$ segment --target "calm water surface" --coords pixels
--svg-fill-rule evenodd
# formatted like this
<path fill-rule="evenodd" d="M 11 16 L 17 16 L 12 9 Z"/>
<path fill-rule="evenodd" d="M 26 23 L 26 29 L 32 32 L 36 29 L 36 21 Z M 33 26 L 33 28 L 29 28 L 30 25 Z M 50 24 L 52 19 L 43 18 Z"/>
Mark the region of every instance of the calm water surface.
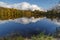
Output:
<path fill-rule="evenodd" d="M 44 32 L 46 34 L 54 34 L 56 32 L 56 28 L 60 26 L 60 20 L 56 19 L 53 19 L 53 20 L 43 17 L 45 18 L 36 18 L 36 19 L 32 17 L 33 18 L 20 18 L 13 20 L 9 19 L 11 20 L 7 20 L 1 21 L 0 19 L 0 36 L 6 36 L 12 33 L 18 33 L 25 36 L 29 36 L 35 34 L 39 34 L 40 32 Z"/>

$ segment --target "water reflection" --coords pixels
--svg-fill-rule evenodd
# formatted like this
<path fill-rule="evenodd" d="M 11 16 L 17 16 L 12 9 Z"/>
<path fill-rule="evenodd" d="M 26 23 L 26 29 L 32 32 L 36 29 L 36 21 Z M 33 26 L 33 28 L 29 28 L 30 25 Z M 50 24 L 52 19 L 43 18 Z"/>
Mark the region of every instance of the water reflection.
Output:
<path fill-rule="evenodd" d="M 60 25 L 60 18 L 52 18 L 54 19 L 49 19 L 57 25 Z"/>
<path fill-rule="evenodd" d="M 15 33 L 16 32 L 22 34 L 20 35 L 28 36 L 26 35 L 30 36 L 34 34 L 39 34 L 40 32 L 44 32 L 46 34 L 54 34 L 56 31 L 56 27 L 60 26 L 56 24 L 59 24 L 57 20 L 58 19 L 53 19 L 53 20 L 45 18 L 47 17 L 41 18 L 37 18 L 31 17 L 33 18 L 20 18 L 12 20 L 12 19 L 2 21 L 1 19 L 0 22 L 0 36 L 6 36 L 8 34 Z"/>

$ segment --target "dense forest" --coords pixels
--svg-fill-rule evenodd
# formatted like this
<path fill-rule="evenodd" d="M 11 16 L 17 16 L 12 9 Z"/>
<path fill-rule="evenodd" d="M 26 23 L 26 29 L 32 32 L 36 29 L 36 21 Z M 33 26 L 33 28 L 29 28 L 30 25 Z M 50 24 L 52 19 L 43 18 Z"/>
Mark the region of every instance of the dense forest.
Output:
<path fill-rule="evenodd" d="M 6 8 L 0 7 L 0 20 L 13 19 L 23 17 L 29 17 L 27 18 L 33 17 L 37 18 L 38 17 L 45 17 L 50 18 L 54 18 L 58 17 L 59 19 L 60 15 L 60 11 L 59 13 L 57 10 L 50 10 L 46 12 L 44 11 L 34 10 L 36 11 L 26 10 L 19 10 L 11 8 Z"/>

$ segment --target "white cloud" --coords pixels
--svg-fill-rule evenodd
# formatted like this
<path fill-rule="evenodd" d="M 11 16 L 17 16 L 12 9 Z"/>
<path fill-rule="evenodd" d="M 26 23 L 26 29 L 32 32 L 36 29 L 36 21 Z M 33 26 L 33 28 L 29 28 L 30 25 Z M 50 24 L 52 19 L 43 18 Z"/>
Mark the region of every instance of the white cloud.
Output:
<path fill-rule="evenodd" d="M 0 24 L 9 23 L 10 22 L 14 22 L 24 24 L 35 23 L 42 20 L 46 19 L 46 17 L 42 18 L 36 18 L 32 17 L 30 18 L 22 17 L 24 18 L 19 18 L 12 20 L 14 19 L 4 20 L 0 20 Z M 55 18 L 52 22 L 49 18 L 48 20 L 55 24 L 60 26 L 60 22 L 58 22 Z"/>
<path fill-rule="evenodd" d="M 41 12 L 42 9 L 36 5 L 31 5 L 31 8 L 29 8 L 33 11 L 36 10 L 40 10 Z"/>
<path fill-rule="evenodd" d="M 60 22 L 54 22 L 58 25 L 60 25 Z"/>
<path fill-rule="evenodd" d="M 6 7 L 7 5 L 7 3 L 1 2 L 0 3 L 1 8 L 2 7 Z"/>
<path fill-rule="evenodd" d="M 30 4 L 26 2 L 24 2 L 20 3 L 14 4 L 14 8 L 24 10 L 33 10 L 31 11 L 38 10 L 42 11 L 44 10 L 40 7 L 34 4 Z"/>
<path fill-rule="evenodd" d="M 56 24 L 60 26 L 60 19 L 59 21 L 56 19 L 55 19 L 52 21 Z"/>
<path fill-rule="evenodd" d="M 23 18 L 15 19 L 14 22 L 25 24 L 32 23 L 30 22 L 34 23 L 41 20 L 42 19 L 44 18 L 36 18 L 32 17 L 30 18 Z"/>
<path fill-rule="evenodd" d="M 30 4 L 26 2 L 21 2 L 23 3 L 17 3 L 12 5 L 13 7 L 14 8 L 24 10 L 28 10 L 30 8 Z"/>
<path fill-rule="evenodd" d="M 18 3 L 13 4 L 9 4 L 4 2 L 0 2 L 0 7 L 2 7 L 13 8 L 23 10 L 33 10 L 31 11 L 38 10 L 42 11 L 44 10 L 40 7 L 36 5 L 30 4 L 26 2 Z"/>
<path fill-rule="evenodd" d="M 0 2 L 0 7 L 4 7 L 7 8 L 5 7 L 9 8 L 12 6 L 10 5 L 9 4 L 4 2 Z"/>
<path fill-rule="evenodd" d="M 13 19 L 6 20 L 2 21 L 4 20 L 0 20 L 0 24 L 2 24 L 10 22 L 14 22 L 23 24 L 34 23 L 43 19 L 45 18 L 36 18 L 32 17 L 30 18 L 20 18 L 12 20 Z"/>

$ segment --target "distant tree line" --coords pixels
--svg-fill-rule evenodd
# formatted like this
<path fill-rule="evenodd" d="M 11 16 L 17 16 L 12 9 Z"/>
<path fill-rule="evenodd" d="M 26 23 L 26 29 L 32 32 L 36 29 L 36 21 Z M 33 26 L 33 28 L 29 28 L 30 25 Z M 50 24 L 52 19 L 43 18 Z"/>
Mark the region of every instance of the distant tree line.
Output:
<path fill-rule="evenodd" d="M 27 18 L 33 17 L 37 18 L 38 17 L 42 17 L 53 18 L 60 17 L 60 12 L 59 12 L 56 10 L 51 10 L 46 12 L 37 10 L 33 11 L 29 10 L 19 10 L 11 8 L 6 8 L 0 7 L 0 18 L 1 20 L 12 19 L 24 17 L 29 17 Z"/>

